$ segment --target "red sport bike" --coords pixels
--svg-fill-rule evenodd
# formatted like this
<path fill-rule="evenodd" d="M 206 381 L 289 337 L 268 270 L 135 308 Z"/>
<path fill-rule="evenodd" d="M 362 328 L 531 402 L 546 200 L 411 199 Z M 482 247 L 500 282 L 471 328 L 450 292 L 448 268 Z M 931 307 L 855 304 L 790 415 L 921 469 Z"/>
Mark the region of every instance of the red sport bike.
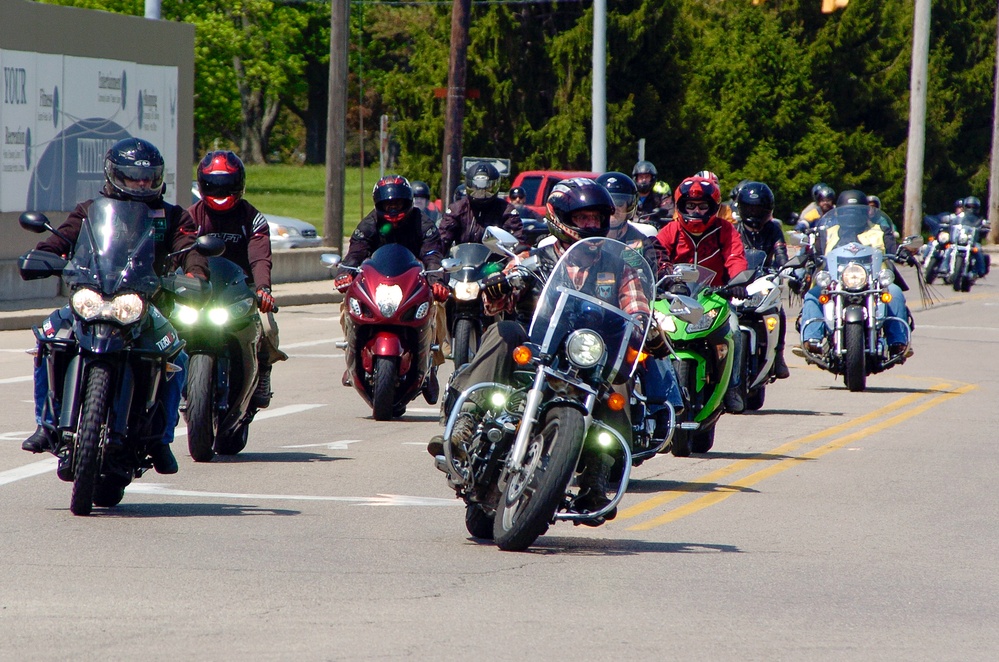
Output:
<path fill-rule="evenodd" d="M 436 377 L 431 371 L 433 297 L 422 263 L 406 248 L 398 244 L 386 244 L 378 249 L 358 267 L 344 267 L 357 272 L 345 296 L 345 339 L 336 345 L 344 350 L 350 382 L 372 410 L 374 420 L 387 420 L 404 415 L 408 403 L 422 392 L 427 379 Z M 327 254 L 322 256 L 323 263 L 331 269 L 340 265 L 339 255 Z"/>

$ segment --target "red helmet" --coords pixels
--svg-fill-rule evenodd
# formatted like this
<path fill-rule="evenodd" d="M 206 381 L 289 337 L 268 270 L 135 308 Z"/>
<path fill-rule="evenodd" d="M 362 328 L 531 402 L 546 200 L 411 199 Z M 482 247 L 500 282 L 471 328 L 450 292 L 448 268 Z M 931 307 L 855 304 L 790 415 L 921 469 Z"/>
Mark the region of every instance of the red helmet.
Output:
<path fill-rule="evenodd" d="M 693 234 L 700 234 L 707 230 L 709 221 L 717 214 L 721 200 L 719 187 L 709 179 L 695 175 L 686 179 L 676 188 L 674 195 L 676 206 L 676 211 L 679 216 L 679 221 L 684 229 Z M 687 202 L 702 202 L 707 203 L 707 210 L 688 211 Z"/>
<path fill-rule="evenodd" d="M 211 151 L 203 158 L 198 167 L 197 178 L 199 192 L 208 207 L 217 211 L 227 211 L 232 209 L 243 196 L 245 188 L 245 168 L 238 156 L 233 151 Z"/>

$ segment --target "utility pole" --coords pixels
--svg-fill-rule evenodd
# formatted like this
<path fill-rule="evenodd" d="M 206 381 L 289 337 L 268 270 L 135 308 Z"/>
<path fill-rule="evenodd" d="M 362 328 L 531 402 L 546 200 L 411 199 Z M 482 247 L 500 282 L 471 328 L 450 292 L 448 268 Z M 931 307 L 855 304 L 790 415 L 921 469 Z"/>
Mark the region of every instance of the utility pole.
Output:
<path fill-rule="evenodd" d="M 327 124 L 326 171 L 326 188 L 324 222 L 324 245 L 342 251 L 343 231 L 345 172 L 346 125 L 349 27 L 349 0 L 331 0 L 330 60 L 329 77 L 329 98 Z"/>
<path fill-rule="evenodd" d="M 144 5 L 144 17 L 148 19 L 154 19 L 158 20 L 161 19 L 161 0 L 145 0 Z"/>
<path fill-rule="evenodd" d="M 990 234 L 991 243 L 999 243 L 999 24 L 997 24 L 997 44 L 996 77 L 994 81 L 994 109 L 992 143 L 988 200 L 988 210 L 986 218 L 992 222 L 992 228 Z"/>
<path fill-rule="evenodd" d="M 915 0 L 911 73 L 910 80 L 910 102 L 903 236 L 920 235 L 923 215 L 922 204 L 923 169 L 924 163 L 928 57 L 931 0 Z"/>
<path fill-rule="evenodd" d="M 606 47 L 606 20 L 607 0 L 594 0 L 593 7 L 594 16 L 593 21 L 592 68 L 592 127 L 591 150 L 591 171 L 601 173 L 606 171 L 606 63 L 607 58 Z"/>
<path fill-rule="evenodd" d="M 460 168 L 462 153 L 462 135 L 464 114 L 466 74 L 467 68 L 467 51 L 469 39 L 471 0 L 453 0 L 452 9 L 450 55 L 447 93 L 442 171 L 441 196 L 442 204 L 447 207 L 460 176 Z"/>

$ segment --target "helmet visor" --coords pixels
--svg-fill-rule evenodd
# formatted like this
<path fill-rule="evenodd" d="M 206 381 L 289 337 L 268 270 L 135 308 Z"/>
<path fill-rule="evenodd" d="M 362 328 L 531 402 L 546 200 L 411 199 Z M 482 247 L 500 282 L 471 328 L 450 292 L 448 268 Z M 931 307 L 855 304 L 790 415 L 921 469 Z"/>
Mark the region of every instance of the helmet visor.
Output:
<path fill-rule="evenodd" d="M 112 182 L 117 189 L 126 194 L 139 198 L 158 196 L 163 183 L 163 165 L 148 166 L 136 165 L 119 165 L 115 164 L 111 169 Z"/>
<path fill-rule="evenodd" d="M 242 194 L 237 177 L 235 173 L 200 173 L 198 180 L 199 190 L 203 197 L 214 197 L 223 198 L 233 195 Z"/>
<path fill-rule="evenodd" d="M 483 173 L 474 176 L 467 184 L 467 192 L 469 196 L 474 199 L 486 199 L 495 196 L 498 192 L 498 180 L 494 179 Z"/>

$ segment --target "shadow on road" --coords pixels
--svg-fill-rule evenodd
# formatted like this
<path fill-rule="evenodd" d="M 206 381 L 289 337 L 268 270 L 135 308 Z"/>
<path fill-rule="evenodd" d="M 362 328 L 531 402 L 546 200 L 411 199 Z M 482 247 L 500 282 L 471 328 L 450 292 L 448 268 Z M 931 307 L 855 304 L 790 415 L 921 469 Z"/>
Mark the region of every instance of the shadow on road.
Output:
<path fill-rule="evenodd" d="M 640 494 L 668 492 L 700 493 L 723 492 L 759 493 L 755 489 L 744 487 L 738 487 L 714 483 L 704 483 L 649 479 L 643 480 L 633 480 L 629 482 L 627 492 Z"/>
<path fill-rule="evenodd" d="M 108 509 L 95 507 L 92 515 L 101 518 L 149 518 L 194 517 L 245 516 L 259 515 L 274 516 L 292 516 L 302 514 L 299 510 L 266 508 L 250 505 L 207 503 L 123 503 Z"/>
<path fill-rule="evenodd" d="M 235 455 L 216 455 L 212 463 L 237 463 L 257 462 L 296 463 L 319 462 L 329 462 L 354 459 L 343 457 L 333 457 L 321 454 L 308 452 L 245 452 Z"/>
<path fill-rule="evenodd" d="M 789 455 L 768 453 L 749 453 L 727 452 L 712 452 L 714 451 L 703 454 L 696 454 L 696 457 L 701 457 L 709 459 L 738 460 L 751 460 L 778 461 L 792 459 L 805 461 L 813 459 Z"/>
<path fill-rule="evenodd" d="M 760 410 L 743 412 L 740 416 L 752 415 L 756 416 L 777 415 L 804 416 L 830 416 L 841 417 L 845 415 L 843 412 L 830 412 L 806 410 L 776 409 L 762 409 Z"/>
<path fill-rule="evenodd" d="M 740 549 L 734 545 L 682 542 L 656 542 L 626 539 L 619 539 L 545 536 L 538 539 L 525 553 L 543 555 L 600 556 L 626 556 L 653 553 L 685 554 L 696 553 L 743 553 Z M 491 545 L 491 541 L 481 541 L 469 539 L 479 544 L 487 542 Z"/>

